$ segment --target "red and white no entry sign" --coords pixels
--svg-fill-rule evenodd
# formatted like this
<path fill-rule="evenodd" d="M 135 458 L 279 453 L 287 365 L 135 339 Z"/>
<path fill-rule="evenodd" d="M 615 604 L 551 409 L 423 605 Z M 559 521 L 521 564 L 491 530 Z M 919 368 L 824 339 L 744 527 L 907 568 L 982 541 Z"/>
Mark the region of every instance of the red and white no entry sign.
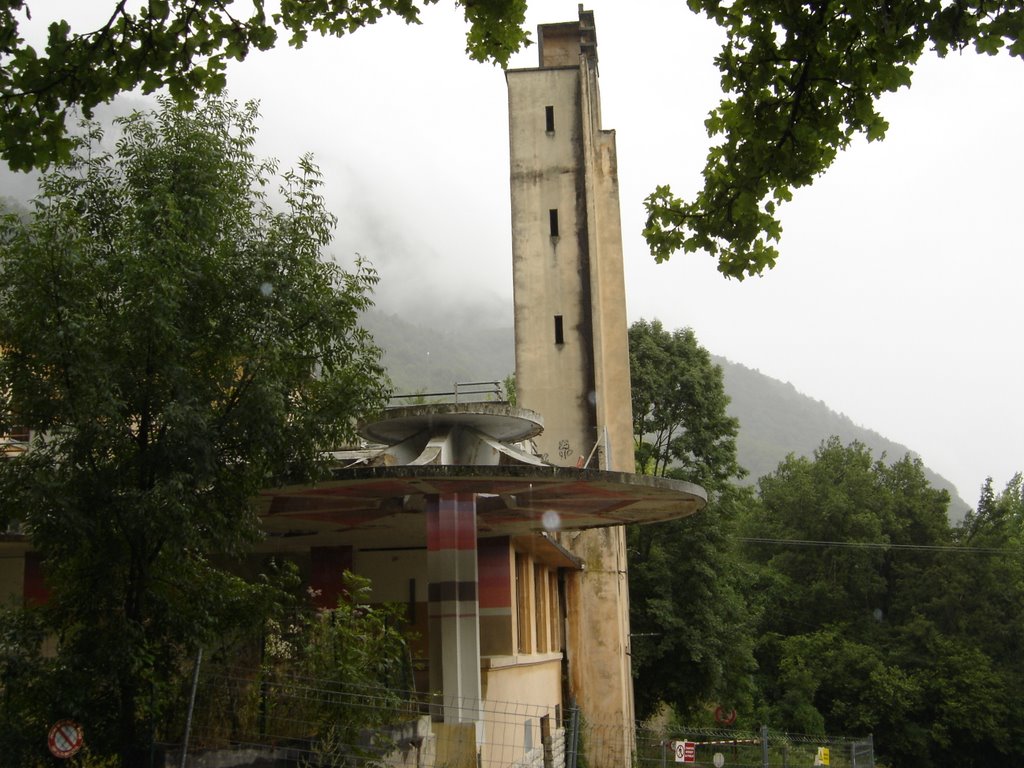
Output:
<path fill-rule="evenodd" d="M 50 752 L 57 758 L 69 758 L 80 750 L 84 742 L 84 736 L 82 728 L 79 724 L 71 720 L 65 719 L 55 723 L 50 730 L 48 736 L 48 744 Z"/>

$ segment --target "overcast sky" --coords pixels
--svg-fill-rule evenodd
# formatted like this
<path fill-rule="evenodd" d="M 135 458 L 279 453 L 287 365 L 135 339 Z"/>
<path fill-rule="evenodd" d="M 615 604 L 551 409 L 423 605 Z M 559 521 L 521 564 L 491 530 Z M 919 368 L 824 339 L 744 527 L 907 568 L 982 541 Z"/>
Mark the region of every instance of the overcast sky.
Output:
<path fill-rule="evenodd" d="M 709 142 L 702 121 L 721 96 L 713 57 L 723 40 L 718 28 L 687 10 L 683 0 L 590 0 L 596 17 L 604 127 L 617 131 L 629 318 L 658 318 L 669 328 L 691 326 L 708 350 L 787 382 L 855 421 L 917 451 L 930 467 L 951 480 L 972 507 L 987 474 L 1000 489 L 1024 464 L 1022 325 L 1024 173 L 1024 63 L 1007 57 L 926 56 L 915 74 L 913 88 L 885 97 L 881 111 L 891 124 L 884 143 L 859 142 L 822 178 L 784 207 L 779 266 L 761 278 L 726 281 L 706 254 L 678 254 L 669 264 L 655 265 L 642 238 L 643 198 L 661 182 L 683 196 L 697 189 Z M 258 151 L 289 164 L 301 153 L 313 152 L 325 175 L 327 200 L 341 220 L 335 249 L 343 259 L 360 252 L 382 272 L 378 304 L 413 319 L 433 302 L 448 309 L 461 300 L 486 309 L 495 326 L 512 322 L 506 85 L 501 69 L 469 61 L 464 54 L 464 25 L 450 1 L 424 11 L 424 25 L 408 28 L 392 18 L 343 40 L 312 41 L 301 52 L 282 47 L 232 67 L 228 84 L 233 98 L 261 100 L 263 119 Z M 577 19 L 577 2 L 533 0 L 527 25 Z M 35 18 L 53 17 L 67 3 L 34 3 Z M 535 46 L 516 56 L 512 67 L 536 67 Z M 111 0 L 88 0 L 94 11 L 110 9 Z"/>

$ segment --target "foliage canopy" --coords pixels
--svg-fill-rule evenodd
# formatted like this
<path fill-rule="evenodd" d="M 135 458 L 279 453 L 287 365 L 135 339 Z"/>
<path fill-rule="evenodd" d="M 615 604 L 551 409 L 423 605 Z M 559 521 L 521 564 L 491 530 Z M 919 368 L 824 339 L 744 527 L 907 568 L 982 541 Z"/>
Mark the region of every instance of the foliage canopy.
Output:
<path fill-rule="evenodd" d="M 703 251 L 717 258 L 722 274 L 742 280 L 775 265 L 781 231 L 778 209 L 799 188 L 812 184 L 859 133 L 871 141 L 883 138 L 888 124 L 875 108 L 880 95 L 910 85 L 913 66 L 928 46 L 941 56 L 972 45 L 980 53 L 1024 56 L 1024 9 L 1016 2 L 913 0 L 882 1 L 847 0 L 804 3 L 787 0 L 688 0 L 692 11 L 704 14 L 725 30 L 728 38 L 716 60 L 725 97 L 705 122 L 708 135 L 722 138 L 710 149 L 704 170 L 704 187 L 688 202 L 673 194 L 669 185 L 658 186 L 646 200 L 648 218 L 644 233 L 656 261 L 664 261 L 677 251 Z"/>
<path fill-rule="evenodd" d="M 721 368 L 713 363 L 707 350 L 699 344 L 693 331 L 689 328 L 668 332 L 659 321 L 638 320 L 628 330 L 632 384 L 631 393 L 634 418 L 634 441 L 638 472 L 678 477 L 715 491 L 731 478 L 745 474 L 736 461 L 736 439 L 739 428 L 738 421 L 727 413 L 729 398 L 725 393 Z"/>
<path fill-rule="evenodd" d="M 71 162 L 44 176 L 30 221 L 6 217 L 0 237 L 0 433 L 16 424 L 33 430 L 31 450 L 22 457 L 0 462 L 0 527 L 19 519 L 42 559 L 52 596 L 46 608 L 47 624 L 59 639 L 56 664 L 70 672 L 58 698 L 45 704 L 94 722 L 94 746 L 128 754 L 141 747 L 149 723 L 161 716 L 158 690 L 194 645 L 220 635 L 267 595 L 218 567 L 216 558 L 242 553 L 258 534 L 252 497 L 266 484 L 316 478 L 323 468 L 323 452 L 353 436 L 353 418 L 382 406 L 387 390 L 377 348 L 356 323 L 377 277 L 365 264 L 348 273 L 323 255 L 335 223 L 318 193 L 319 173 L 308 157 L 280 180 L 284 212 L 274 211 L 261 191 L 274 180 L 274 165 L 251 155 L 257 109 L 212 100 L 189 112 L 164 101 L 161 111 L 124 118 L 115 152 L 103 151 L 97 127 L 77 143 Z"/>
<path fill-rule="evenodd" d="M 760 501 L 748 508 L 740 531 L 748 543 L 743 556 L 757 576 L 751 594 L 762 605 L 755 630 L 758 686 L 763 717 L 790 731 L 812 733 L 873 733 L 880 759 L 896 767 L 1015 763 L 1021 761 L 1020 624 L 1024 616 L 1024 582 L 1020 573 L 1020 476 L 998 497 L 988 484 L 977 513 L 955 530 L 946 520 L 947 493 L 928 486 L 919 460 L 906 457 L 890 464 L 874 458 L 857 442 L 844 447 L 834 438 L 823 443 L 811 459 L 792 456 L 760 481 Z"/>
<path fill-rule="evenodd" d="M 632 526 L 628 531 L 633 670 L 638 711 L 647 716 L 662 703 L 671 704 L 680 715 L 694 715 L 711 699 L 731 707 L 751 701 L 752 644 L 745 629 L 751 625 L 738 572 L 732 567 L 734 547 L 730 535 L 737 516 L 749 499 L 749 490 L 729 486 L 729 480 L 743 474 L 736 460 L 737 420 L 728 415 L 721 368 L 715 365 L 690 328 L 668 332 L 659 321 L 637 321 L 629 328 L 629 342 L 637 472 L 674 477 L 703 485 L 709 493 L 709 505 L 694 516 L 653 526 Z"/>
<path fill-rule="evenodd" d="M 690 332 L 667 332 L 656 323 L 639 322 L 630 329 L 638 469 L 708 483 L 710 505 L 692 517 L 656 526 L 636 526 L 629 530 L 632 655 L 638 713 L 647 716 L 666 703 L 686 722 L 711 724 L 711 709 L 736 710 L 741 728 L 768 722 L 789 732 L 813 734 L 873 734 L 879 758 L 895 768 L 1010 763 L 1021 760 L 1024 597 L 1021 550 L 1024 521 L 1020 474 L 999 494 L 988 480 L 977 509 L 956 529 L 947 522 L 948 493 L 929 486 L 920 460 L 908 456 L 893 462 L 874 458 L 862 444 L 825 440 L 811 458 L 790 456 L 752 490 L 731 484 L 736 460 L 719 377 Z M 670 446 L 695 425 L 681 464 L 675 465 Z"/>
<path fill-rule="evenodd" d="M 929 47 L 941 56 L 972 46 L 981 53 L 1024 56 L 1024 10 L 1015 2 L 916 0 L 825 0 L 821 2 L 688 0 L 690 10 L 707 16 L 726 32 L 727 40 L 716 60 L 725 97 L 704 123 L 710 137 L 721 137 L 707 155 L 703 188 L 689 201 L 676 197 L 669 184 L 659 185 L 646 199 L 647 222 L 643 233 L 657 262 L 679 252 L 704 251 L 717 259 L 721 273 L 741 280 L 775 266 L 782 229 L 777 211 L 799 188 L 810 185 L 859 134 L 871 141 L 883 138 L 889 125 L 876 109 L 879 96 L 911 84 L 912 67 Z M 439 0 L 360 0 L 338 3 L 284 0 L 269 14 L 263 0 L 247 5 L 228 0 L 149 0 L 133 13 L 124 2 L 114 4 L 106 22 L 91 32 L 74 31 L 64 19 L 51 23 L 45 50 L 38 52 L 19 33 L 31 0 L 14 0 L 0 9 L 0 154 L 14 170 L 41 167 L 68 157 L 73 147 L 64 127 L 68 109 L 77 106 L 89 118 L 94 107 L 136 87 L 147 93 L 164 88 L 181 103 L 224 90 L 226 63 L 286 42 L 300 48 L 312 33 L 340 38 L 389 15 L 418 24 L 422 9 Z M 528 0 L 455 0 L 469 24 L 466 51 L 472 59 L 506 65 L 511 54 L 530 42 L 523 27 Z"/>
<path fill-rule="evenodd" d="M 226 0 L 149 0 L 133 11 L 126 2 L 112 2 L 109 17 L 98 29 L 86 32 L 72 29 L 65 19 L 51 23 L 44 52 L 37 51 L 20 36 L 19 28 L 30 15 L 30 0 L 14 0 L 0 7 L 0 154 L 15 170 L 26 170 L 70 157 L 74 140 L 66 134 L 67 109 L 77 105 L 88 118 L 92 109 L 120 93 L 139 88 L 146 94 L 164 88 L 181 103 L 191 103 L 201 94 L 221 94 L 226 84 L 225 71 L 228 60 L 244 60 L 253 50 L 270 50 L 285 36 L 289 45 L 300 49 L 311 33 L 339 38 L 390 15 L 417 24 L 422 8 L 439 0 L 352 0 L 345 2 L 282 0 L 275 11 L 268 13 L 262 0 L 250 4 Z M 523 28 L 526 0 L 456 0 L 470 25 L 466 49 L 471 58 L 505 65 L 510 55 L 529 41 Z"/>

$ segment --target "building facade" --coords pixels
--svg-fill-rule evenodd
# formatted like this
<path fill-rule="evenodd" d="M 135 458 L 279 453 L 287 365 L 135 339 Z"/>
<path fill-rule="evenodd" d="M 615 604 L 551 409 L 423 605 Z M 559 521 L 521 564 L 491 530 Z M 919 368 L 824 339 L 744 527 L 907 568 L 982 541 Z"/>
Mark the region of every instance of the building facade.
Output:
<path fill-rule="evenodd" d="M 508 71 L 517 403 L 449 403 L 395 408 L 361 429 L 374 448 L 336 456 L 339 462 L 331 482 L 265 490 L 258 501 L 265 537 L 247 567 L 255 569 L 268 554 L 292 559 L 324 608 L 338 605 L 344 570 L 370 578 L 375 602 L 405 603 L 417 665 L 415 689 L 430 701 L 417 747 L 402 766 L 564 766 L 566 745 L 560 743 L 567 711 L 578 706 L 590 726 L 608 729 L 600 747 L 584 745 L 589 768 L 628 768 L 632 763 L 634 715 L 629 650 L 629 606 L 624 524 L 655 522 L 695 513 L 707 502 L 703 489 L 688 483 L 634 475 L 628 343 L 614 133 L 601 128 L 596 39 L 593 14 L 582 9 L 577 20 L 538 28 L 539 67 Z M 46 600 L 45 574 L 29 540 L 19 529 L 0 533 L 0 602 L 25 605 Z M 28 446 L 26 434 L 0 440 L 0 455 L 15 460 Z"/>
<path fill-rule="evenodd" d="M 615 134 L 602 128 L 594 15 L 580 7 L 578 21 L 543 25 L 538 30 L 539 67 L 508 71 L 517 402 L 544 415 L 545 431 L 537 440 L 540 454 L 555 465 L 592 467 L 625 472 L 634 472 L 630 379 Z M 571 687 L 588 721 L 618 727 L 623 735 L 620 758 L 628 765 L 630 726 L 634 719 L 629 647 L 629 604 L 624 528 L 614 527 L 562 535 L 561 540 L 585 565 L 567 582 L 574 608 L 567 627 Z"/>

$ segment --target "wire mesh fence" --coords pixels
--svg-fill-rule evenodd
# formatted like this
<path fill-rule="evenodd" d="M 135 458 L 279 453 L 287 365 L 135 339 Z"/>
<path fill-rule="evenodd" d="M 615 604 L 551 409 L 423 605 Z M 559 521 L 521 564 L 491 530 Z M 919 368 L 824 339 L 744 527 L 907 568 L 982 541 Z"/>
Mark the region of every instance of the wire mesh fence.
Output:
<path fill-rule="evenodd" d="M 199 676 L 190 720 L 185 705 L 161 735 L 165 766 L 231 766 L 368 766 L 472 768 L 562 768 L 565 764 L 565 731 L 561 706 L 516 702 L 446 699 L 438 695 L 392 689 L 355 687 L 340 682 L 281 675 L 265 669 L 256 670 L 206 665 Z M 182 745 L 187 732 L 186 758 L 182 762 Z"/>
<path fill-rule="evenodd" d="M 861 739 L 832 736 L 813 736 L 772 731 L 765 727 L 755 733 L 729 729 L 696 729 L 652 727 L 648 725 L 637 728 L 636 765 L 652 768 L 677 764 L 738 768 L 792 768 L 823 765 L 835 768 L 874 768 L 873 742 L 870 736 Z"/>
<path fill-rule="evenodd" d="M 678 763 L 717 768 L 783 768 L 822 765 L 844 768 L 874 768 L 871 738 L 810 737 L 762 730 L 754 733 L 725 730 L 683 729 L 667 725 L 638 724 L 633 728 L 589 723 L 574 708 L 523 702 L 452 700 L 426 693 L 380 688 L 356 688 L 339 682 L 282 675 L 263 669 L 256 670 L 209 665 L 204 666 L 195 689 L 194 710 L 186 707 L 163 729 L 164 765 L 226 768 L 248 766 L 442 768 L 667 768 Z M 187 750 L 181 753 L 187 732 Z"/>

